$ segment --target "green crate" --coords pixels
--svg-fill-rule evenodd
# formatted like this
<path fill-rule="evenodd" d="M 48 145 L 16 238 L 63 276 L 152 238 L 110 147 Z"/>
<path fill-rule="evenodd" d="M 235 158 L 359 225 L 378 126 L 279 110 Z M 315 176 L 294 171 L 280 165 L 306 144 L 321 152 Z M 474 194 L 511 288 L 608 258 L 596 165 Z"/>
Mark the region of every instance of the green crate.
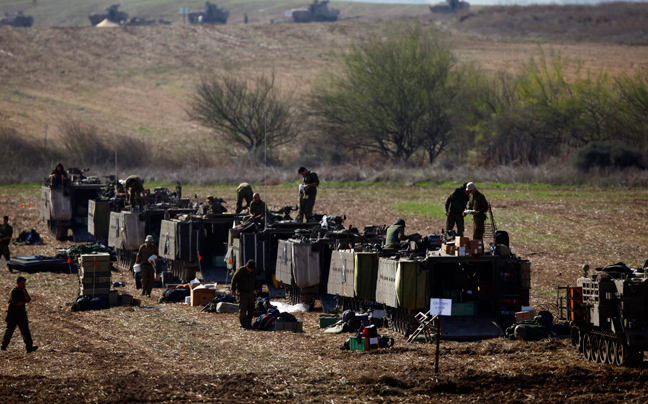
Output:
<path fill-rule="evenodd" d="M 358 343 L 356 338 L 354 337 L 350 337 L 349 340 L 349 346 L 351 351 L 366 351 L 366 340 L 363 336 L 360 343 Z"/>
<path fill-rule="evenodd" d="M 320 314 L 319 317 L 319 328 L 326 328 L 338 322 L 340 318 L 339 315 L 335 314 L 334 315 Z"/>
<path fill-rule="evenodd" d="M 477 316 L 477 302 L 468 302 L 466 303 L 452 303 L 452 316 Z"/>

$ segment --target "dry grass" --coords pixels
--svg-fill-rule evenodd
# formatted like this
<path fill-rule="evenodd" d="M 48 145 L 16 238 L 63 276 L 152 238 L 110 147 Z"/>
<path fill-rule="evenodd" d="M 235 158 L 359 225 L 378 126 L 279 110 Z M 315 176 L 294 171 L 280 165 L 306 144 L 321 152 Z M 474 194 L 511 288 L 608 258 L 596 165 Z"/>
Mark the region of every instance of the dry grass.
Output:
<path fill-rule="evenodd" d="M 158 290 L 138 308 L 115 308 L 99 312 L 71 313 L 65 303 L 74 300 L 78 282 L 74 275 L 41 273 L 26 275 L 33 301 L 28 308 L 34 336 L 40 350 L 26 358 L 19 336 L 15 335 L 9 351 L 0 354 L 0 399 L 4 402 L 67 402 L 279 402 L 347 403 L 380 400 L 387 402 L 489 402 L 516 403 L 541 400 L 549 402 L 644 402 L 647 368 L 623 369 L 581 361 L 573 352 L 565 339 L 528 343 L 500 339 L 478 342 L 441 342 L 440 375 L 433 374 L 434 346 L 407 343 L 397 335 L 395 348 L 371 353 L 346 352 L 337 349 L 349 335 L 324 335 L 317 327 L 317 313 L 297 314 L 304 323 L 304 334 L 238 331 L 236 314 L 200 314 L 199 309 L 179 304 L 157 304 Z M 590 188 L 565 188 L 491 187 L 482 184 L 481 189 L 492 203 L 500 226 L 510 232 L 514 253 L 532 260 L 532 302 L 534 306 L 553 302 L 552 292 L 556 285 L 573 284 L 584 262 L 597 266 L 621 260 L 634 266 L 643 262 L 648 253 L 645 242 L 648 226 L 643 218 L 648 214 L 647 191 L 619 189 L 604 192 Z M 427 186 L 322 186 L 316 205 L 316 211 L 347 215 L 347 225 L 382 224 L 404 216 L 410 231 L 428 234 L 443 226 L 443 217 L 425 217 L 397 210 L 394 202 L 406 200 L 441 205 L 452 188 Z M 56 248 L 68 244 L 55 241 L 37 219 L 37 188 L 4 188 L 0 196 L 0 212 L 9 215 L 16 231 L 33 227 L 45 235 L 45 246 L 11 247 L 14 255 L 53 254 Z M 269 204 L 279 206 L 295 200 L 293 187 L 277 186 L 265 188 L 254 186 Z M 185 188 L 186 194 L 218 194 L 233 203 L 234 184 Z M 7 296 L 16 275 L 0 271 L 0 295 Z M 136 294 L 130 273 L 117 272 L 113 280 L 127 282 L 126 292 Z M 32 203 L 32 208 L 19 208 L 20 203 Z"/>

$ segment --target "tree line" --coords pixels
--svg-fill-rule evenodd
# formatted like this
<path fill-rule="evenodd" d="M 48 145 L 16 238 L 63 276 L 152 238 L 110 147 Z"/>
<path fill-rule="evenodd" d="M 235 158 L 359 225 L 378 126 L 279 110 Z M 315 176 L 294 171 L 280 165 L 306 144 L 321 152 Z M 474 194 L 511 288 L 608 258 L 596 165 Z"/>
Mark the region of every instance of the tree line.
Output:
<path fill-rule="evenodd" d="M 331 70 L 318 78 L 307 96 L 299 98 L 279 87 L 273 72 L 249 79 L 229 72 L 201 76 L 187 111 L 190 118 L 213 130 L 214 136 L 253 155 L 259 155 L 262 149 L 272 151 L 300 136 L 308 137 L 309 150 L 318 150 L 318 160 L 335 159 L 339 162 L 359 155 L 399 164 L 422 165 L 440 162 L 447 165 L 476 164 L 542 164 L 556 159 L 569 160 L 583 170 L 595 166 L 644 166 L 648 148 L 648 70 L 611 78 L 604 72 L 587 72 L 579 61 L 564 57 L 559 53 L 538 48 L 538 56 L 523 64 L 516 74 L 490 73 L 473 64 L 460 63 L 450 43 L 438 29 L 421 23 L 404 23 L 366 37 L 337 52 L 335 63 Z"/>

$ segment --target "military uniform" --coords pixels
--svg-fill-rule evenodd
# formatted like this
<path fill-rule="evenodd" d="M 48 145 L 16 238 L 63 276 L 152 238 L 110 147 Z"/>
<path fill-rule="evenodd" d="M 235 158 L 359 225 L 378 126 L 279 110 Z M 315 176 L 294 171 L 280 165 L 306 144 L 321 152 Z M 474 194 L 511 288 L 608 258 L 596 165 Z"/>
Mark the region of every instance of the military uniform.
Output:
<path fill-rule="evenodd" d="M 312 216 L 317 193 L 317 186 L 313 186 L 301 192 L 300 191 L 299 211 L 297 221 L 302 222 L 305 216 L 307 220 Z M 319 180 L 317 175 L 315 172 L 309 171 L 303 178 L 304 185 L 309 185 L 314 183 L 319 186 Z"/>
<path fill-rule="evenodd" d="M 4 226 L 0 226 L 0 239 L 3 239 L 0 242 L 0 256 L 4 257 L 7 260 L 11 260 L 9 246 L 13 233 L 13 229 L 11 225 L 8 224 Z M 8 239 L 4 238 L 8 237 Z"/>
<path fill-rule="evenodd" d="M 236 298 L 239 305 L 239 319 L 242 328 L 251 328 L 255 305 L 256 298 L 254 292 L 259 290 L 258 283 L 256 277 L 256 271 L 249 272 L 247 268 L 244 266 L 238 269 L 232 278 L 231 287 L 232 292 L 236 294 Z"/>
<path fill-rule="evenodd" d="M 266 209 L 266 205 L 265 202 L 259 199 L 259 201 L 253 201 L 249 206 L 249 212 L 251 216 L 259 216 L 257 215 L 265 216 Z"/>
<path fill-rule="evenodd" d="M 243 200 L 245 200 L 248 206 L 249 206 L 252 201 L 253 197 L 253 191 L 251 185 L 247 183 L 241 183 L 236 190 L 237 194 L 237 198 L 236 209 L 235 213 L 238 214 L 243 210 Z"/>
<path fill-rule="evenodd" d="M 141 272 L 142 288 L 143 294 L 150 295 L 152 290 L 155 278 L 155 270 L 152 264 L 147 260 L 152 254 L 157 256 L 158 252 L 158 247 L 151 243 L 150 248 L 147 243 L 144 243 L 139 249 L 137 257 L 141 266 Z"/>
<path fill-rule="evenodd" d="M 468 205 L 468 209 L 477 211 L 473 216 L 473 223 L 474 227 L 473 234 L 473 240 L 482 240 L 484 235 L 485 230 L 485 226 L 486 214 L 489 209 L 488 203 L 484 195 L 477 190 L 475 192 L 470 194 L 470 197 Z"/>
<path fill-rule="evenodd" d="M 125 182 L 127 193 L 130 189 L 130 192 L 128 196 L 128 200 L 131 207 L 143 205 L 145 202 L 142 196 L 144 189 L 143 182 L 139 176 L 128 176 Z"/>
<path fill-rule="evenodd" d="M 64 170 L 58 170 L 55 168 L 50 174 L 50 187 L 53 188 L 60 186 L 65 186 L 64 181 L 67 181 L 68 175 L 66 171 Z"/>
<path fill-rule="evenodd" d="M 221 214 L 227 212 L 227 210 L 221 203 L 214 201 L 212 201 L 207 210 L 208 215 L 209 214 Z"/>
<path fill-rule="evenodd" d="M 26 290 L 16 287 L 11 291 L 10 296 L 9 305 L 6 318 L 7 326 L 2 342 L 2 350 L 6 349 L 10 342 L 16 327 L 19 327 L 22 336 L 29 353 L 33 347 L 33 342 L 29 327 L 28 318 L 25 303 L 32 301 Z"/>
<path fill-rule="evenodd" d="M 402 242 L 406 240 L 404 232 L 404 227 L 401 225 L 395 224 L 388 227 L 385 240 L 385 247 L 393 247 L 398 245 Z"/>
<path fill-rule="evenodd" d="M 446 231 L 452 230 L 456 223 L 457 231 L 457 235 L 463 236 L 464 230 L 464 217 L 463 213 L 471 195 L 465 192 L 463 186 L 455 189 L 453 193 L 447 198 L 445 205 L 445 212 L 447 212 L 446 227 Z"/>

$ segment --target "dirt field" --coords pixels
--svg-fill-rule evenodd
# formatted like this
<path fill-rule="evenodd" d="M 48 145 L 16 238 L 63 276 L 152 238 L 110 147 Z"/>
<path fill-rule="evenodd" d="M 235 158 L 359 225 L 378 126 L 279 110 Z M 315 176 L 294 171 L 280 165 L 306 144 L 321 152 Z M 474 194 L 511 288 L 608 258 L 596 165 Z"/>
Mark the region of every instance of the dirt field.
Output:
<path fill-rule="evenodd" d="M 317 313 L 296 314 L 304 323 L 304 334 L 239 331 L 237 314 L 199 314 L 199 308 L 179 304 L 157 304 L 161 291 L 155 288 L 152 299 L 143 298 L 141 307 L 111 309 L 97 312 L 72 313 L 66 303 L 75 300 L 77 287 L 76 275 L 38 273 L 26 275 L 33 301 L 28 307 L 32 332 L 39 350 L 27 356 L 17 331 L 8 351 L 0 354 L 0 402 L 276 402 L 299 402 L 332 403 L 361 402 L 520 403 L 541 401 L 555 403 L 645 403 L 648 365 L 633 369 L 618 368 L 581 361 L 565 339 L 528 343 L 500 339 L 477 342 L 441 342 L 440 374 L 434 374 L 434 346 L 423 344 L 409 344 L 394 332 L 381 331 L 396 338 L 395 348 L 365 353 L 342 351 L 338 348 L 350 335 L 324 335 L 317 327 Z M 648 258 L 646 217 L 648 213 L 647 190 L 498 187 L 483 185 L 482 190 L 492 204 L 500 227 L 510 232 L 513 252 L 532 261 L 532 305 L 549 307 L 556 285 L 574 284 L 583 262 L 596 267 L 621 260 L 635 267 Z M 426 216 L 397 208 L 396 203 L 406 200 L 415 205 L 441 205 L 451 188 L 407 186 L 322 187 L 316 211 L 347 215 L 346 225 L 383 224 L 404 216 L 408 224 L 407 232 L 432 233 L 444 225 L 441 216 Z M 12 247 L 12 255 L 50 255 L 68 243 L 56 242 L 37 218 L 39 189 L 3 187 L 0 193 L 0 213 L 9 215 L 15 230 L 35 228 L 46 238 L 43 246 Z M 268 187 L 265 200 L 276 206 L 291 203 L 292 186 Z M 188 188 L 187 193 L 224 195 L 231 206 L 235 187 Z M 7 296 L 17 276 L 0 268 L 0 296 Z M 136 293 L 130 273 L 114 272 L 113 281 L 125 280 L 127 293 Z"/>

